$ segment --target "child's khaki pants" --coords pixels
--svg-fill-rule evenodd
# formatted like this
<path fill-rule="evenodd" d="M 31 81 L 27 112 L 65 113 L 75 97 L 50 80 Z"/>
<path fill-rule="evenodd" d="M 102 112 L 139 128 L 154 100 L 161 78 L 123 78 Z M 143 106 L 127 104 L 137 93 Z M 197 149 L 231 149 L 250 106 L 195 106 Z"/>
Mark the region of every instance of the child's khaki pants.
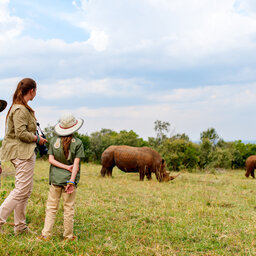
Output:
<path fill-rule="evenodd" d="M 60 186 L 58 186 L 51 184 L 46 207 L 46 214 L 44 227 L 42 231 L 42 235 L 45 236 L 52 236 L 52 231 L 55 220 L 56 215 L 58 208 L 59 203 L 61 196 L 63 197 L 64 219 L 64 230 L 63 237 L 68 239 L 72 239 L 73 235 L 74 210 L 75 197 L 76 193 L 76 188 L 73 193 L 70 194 L 66 193 L 64 187 Z"/>

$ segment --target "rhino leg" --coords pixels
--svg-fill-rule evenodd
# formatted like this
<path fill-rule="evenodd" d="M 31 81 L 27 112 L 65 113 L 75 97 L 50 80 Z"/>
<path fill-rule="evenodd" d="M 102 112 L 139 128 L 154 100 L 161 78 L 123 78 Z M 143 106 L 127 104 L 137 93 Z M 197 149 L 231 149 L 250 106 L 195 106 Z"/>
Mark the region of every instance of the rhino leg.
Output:
<path fill-rule="evenodd" d="M 147 172 L 146 176 L 148 180 L 151 180 L 152 179 L 151 172 Z"/>
<path fill-rule="evenodd" d="M 147 168 L 145 168 L 145 173 L 148 180 L 151 180 L 152 179 L 151 172 L 150 168 L 145 167 Z"/>
<path fill-rule="evenodd" d="M 112 171 L 113 167 L 102 167 L 101 172 L 101 176 L 104 177 L 107 175 L 108 177 L 112 177 Z"/>
<path fill-rule="evenodd" d="M 145 176 L 145 173 L 144 168 L 139 168 L 140 181 L 143 181 Z"/>
<path fill-rule="evenodd" d="M 251 175 L 254 179 L 255 178 L 254 169 L 251 171 Z"/>
<path fill-rule="evenodd" d="M 144 172 L 140 172 L 140 181 L 143 181 L 145 176 Z"/>
<path fill-rule="evenodd" d="M 110 147 L 104 151 L 101 157 L 101 161 L 102 165 L 101 173 L 102 177 L 105 177 L 105 175 L 110 176 L 112 176 L 112 170 L 115 165 L 114 156 L 114 148 L 112 147 Z"/>
<path fill-rule="evenodd" d="M 107 176 L 108 176 L 112 177 L 112 173 L 113 167 L 109 167 L 111 168 L 107 168 L 107 173 L 106 171 Z"/>
<path fill-rule="evenodd" d="M 105 177 L 107 169 L 106 167 L 102 167 L 101 172 L 101 176 L 104 177 Z"/>

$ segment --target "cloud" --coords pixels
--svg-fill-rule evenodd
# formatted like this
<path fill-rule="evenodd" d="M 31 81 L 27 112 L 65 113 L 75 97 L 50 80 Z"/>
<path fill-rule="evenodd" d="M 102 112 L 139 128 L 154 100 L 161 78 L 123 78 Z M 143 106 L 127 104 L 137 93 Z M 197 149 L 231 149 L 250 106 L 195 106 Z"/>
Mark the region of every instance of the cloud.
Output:
<path fill-rule="evenodd" d="M 239 85 L 234 89 L 232 85 L 202 87 L 198 87 L 193 89 L 186 89 L 172 90 L 165 93 L 165 98 L 158 95 L 150 95 L 151 104 L 129 106 L 107 107 L 90 107 L 82 106 L 71 109 L 74 114 L 85 119 L 85 124 L 80 133 L 91 133 L 106 128 L 112 129 L 116 131 L 125 130 L 133 130 L 145 139 L 156 135 L 153 129 L 154 121 L 159 120 L 171 122 L 171 129 L 173 133 L 187 133 L 192 140 L 198 140 L 202 131 L 213 126 L 222 138 L 226 140 L 251 139 L 255 137 L 255 133 L 254 129 L 256 122 L 253 118 L 248 118 L 248 116 L 253 116 L 256 93 L 256 84 L 254 84 Z M 69 107 L 60 108 L 57 106 L 50 106 L 46 107 L 35 107 L 37 116 L 43 127 L 55 124 L 62 113 L 70 111 Z"/>
<path fill-rule="evenodd" d="M 62 112 L 71 109 L 78 115 L 84 116 L 86 123 L 83 131 L 93 132 L 103 128 L 135 130 L 141 137 L 154 136 L 153 124 L 156 119 L 171 122 L 177 132 L 185 132 L 193 139 L 198 139 L 201 131 L 211 126 L 215 127 L 224 139 L 238 139 L 244 136 L 248 139 L 254 136 L 255 123 L 250 116 L 254 107 L 256 73 L 255 68 L 256 28 L 255 3 L 249 0 L 240 1 L 232 0 L 219 1 L 203 0 L 169 0 L 83 1 L 72 1 L 76 13 L 56 13 L 56 17 L 84 30 L 89 34 L 89 38 L 82 42 L 76 42 L 76 37 L 71 44 L 57 38 L 44 40 L 22 33 L 28 23 L 16 16 L 11 16 L 8 8 L 9 0 L 0 0 L 0 78 L 0 89 L 3 97 L 10 99 L 18 81 L 25 76 L 34 78 L 38 83 L 38 101 L 33 102 L 38 116 L 44 127 L 49 123 L 54 124 Z M 76 104 L 63 107 L 59 102 L 65 102 L 72 97 Z M 89 99 L 95 104 L 85 107 Z M 2 123 L 5 112 L 0 115 Z M 107 106 L 105 99 L 112 103 Z"/>
<path fill-rule="evenodd" d="M 8 41 L 13 39 L 21 34 L 24 26 L 22 19 L 21 19 L 17 17 L 10 16 L 8 8 L 9 0 L 1 0 L 0 3 L 0 46 L 3 41 Z"/>
<path fill-rule="evenodd" d="M 97 51 L 103 51 L 107 49 L 108 41 L 108 35 L 103 31 L 92 31 L 90 37 L 88 41 L 88 44 L 92 45 Z"/>
<path fill-rule="evenodd" d="M 209 0 L 186 1 L 146 0 L 134 1 L 136 0 L 124 1 L 121 3 L 111 0 L 107 2 L 101 1 L 91 1 L 81 0 L 81 7 L 79 11 L 80 19 L 76 16 L 75 18 L 69 17 L 70 22 L 78 26 L 90 31 L 91 35 L 100 31 L 108 36 L 109 40 L 108 46 L 104 49 L 119 52 L 127 53 L 140 51 L 141 56 L 149 51 L 158 53 L 158 63 L 162 61 L 174 69 L 174 64 L 180 66 L 187 66 L 200 65 L 201 60 L 212 55 L 214 62 L 214 56 L 219 53 L 219 59 L 224 52 L 230 52 L 239 49 L 255 48 L 254 36 L 256 32 L 256 21 L 253 14 L 243 15 L 234 7 L 236 0 L 228 0 L 217 3 Z"/>
<path fill-rule="evenodd" d="M 233 85 L 233 84 L 217 86 L 201 86 L 193 88 L 185 88 L 175 89 L 161 93 L 155 94 L 150 96 L 149 99 L 160 102 L 171 102 L 178 105 L 182 105 L 186 108 L 189 103 L 191 108 L 194 104 L 196 106 L 203 103 L 210 105 L 212 104 L 216 105 L 215 107 L 221 109 L 232 104 L 232 108 L 236 107 L 239 108 L 242 106 L 252 106 L 255 104 L 256 88 L 256 83 L 252 83 L 250 84 L 239 84 Z M 220 102 L 220 106 L 218 106 L 218 102 Z"/>
<path fill-rule="evenodd" d="M 39 93 L 42 98 L 50 100 L 59 99 L 71 99 L 72 97 L 81 98 L 90 97 L 90 95 L 98 95 L 102 97 L 130 97 L 135 95 L 142 94 L 143 89 L 142 88 L 146 83 L 145 81 L 137 79 L 117 79 L 107 78 L 99 80 L 87 80 L 79 78 L 73 78 L 71 79 L 60 80 L 53 83 L 44 83 L 39 86 Z"/>
<path fill-rule="evenodd" d="M 219 2 L 200 0 L 195 1 L 134 0 L 118 2 L 112 0 L 108 1 L 73 1 L 77 11 L 73 13 L 61 13 L 55 15 L 82 29 L 89 33 L 89 39 L 81 42 L 67 43 L 61 39 L 38 40 L 22 34 L 23 20 L 17 17 L 9 15 L 8 6 L 8 0 L 0 6 L 4 19 L 0 21 L 0 27 L 7 27 L 0 43 L 1 49 L 6 49 L 0 52 L 1 61 L 0 66 L 0 76 L 15 77 L 18 69 L 20 74 L 29 73 L 49 81 L 49 77 L 60 79 L 79 77 L 85 79 L 93 78 L 100 79 L 105 79 L 109 74 L 121 77 L 136 73 L 136 75 L 141 77 L 148 73 L 159 76 L 158 72 L 163 72 L 182 70 L 208 68 L 213 69 L 223 65 L 222 77 L 231 79 L 229 73 L 253 65 L 251 56 L 255 55 L 256 20 L 254 14 L 243 15 L 234 6 L 235 0 L 228 0 Z M 11 38 L 7 36 L 12 30 L 16 31 Z M 216 81 L 220 76 L 215 76 Z"/>
<path fill-rule="evenodd" d="M 185 132 L 193 140 L 198 140 L 202 131 L 210 127 L 214 127 L 222 138 L 226 140 L 253 139 L 255 136 L 255 131 L 256 121 L 253 119 L 256 94 L 256 83 L 250 84 L 230 85 L 189 88 L 183 88 L 166 91 L 162 94 L 143 92 L 140 96 L 146 95 L 148 102 L 147 104 L 129 106 L 105 107 L 89 107 L 82 105 L 73 108 L 68 102 L 65 107 L 60 107 L 52 101 L 50 106 L 39 106 L 36 103 L 43 93 L 39 93 L 33 103 L 37 118 L 43 128 L 49 125 L 55 125 L 63 112 L 71 111 L 77 116 L 85 119 L 85 124 L 80 132 L 89 134 L 107 127 L 116 131 L 125 130 L 133 130 L 145 139 L 156 135 L 153 129 L 154 121 L 159 120 L 171 122 L 171 129 L 173 133 L 181 133 Z M 7 109 L 0 116 L 0 137 L 4 136 L 4 122 Z M 117 94 L 112 100 L 116 100 Z M 103 89 L 102 94 L 106 94 Z M 10 80 L 9 83 L 14 82 Z"/>
<path fill-rule="evenodd" d="M 255 15 L 256 11 L 256 4 L 254 0 L 236 0 L 234 4 L 234 9 L 235 7 L 236 11 L 244 15 L 249 15 L 247 14 L 254 15 Z"/>

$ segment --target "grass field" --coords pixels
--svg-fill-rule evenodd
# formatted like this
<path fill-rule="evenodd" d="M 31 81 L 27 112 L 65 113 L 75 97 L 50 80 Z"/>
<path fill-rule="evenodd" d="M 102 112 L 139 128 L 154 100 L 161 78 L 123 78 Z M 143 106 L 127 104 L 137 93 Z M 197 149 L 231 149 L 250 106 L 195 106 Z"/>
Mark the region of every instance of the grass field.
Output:
<path fill-rule="evenodd" d="M 139 174 L 126 174 L 115 168 L 113 172 L 114 178 L 100 178 L 100 165 L 82 164 L 82 173 L 76 200 L 76 208 L 74 232 L 78 237 L 78 241 L 64 242 L 62 238 L 63 226 L 62 210 L 58 212 L 52 240 L 48 242 L 37 241 L 36 237 L 40 234 L 43 227 L 48 189 L 48 173 L 49 165 L 47 161 L 38 160 L 36 163 L 33 192 L 27 207 L 27 218 L 28 226 L 38 235 L 25 235 L 15 236 L 13 232 L 13 215 L 8 219 L 8 223 L 4 227 L 6 234 L 0 236 L 0 255 L 156 255 L 256 255 L 256 195 L 255 190 L 256 180 L 244 178 L 244 171 L 217 171 L 213 173 L 183 173 L 176 179 L 168 183 L 160 183 L 156 181 L 155 177 L 150 181 L 139 182 Z M 7 163 L 3 165 L 5 172 L 1 175 L 0 204 L 14 187 L 14 171 L 11 165 Z"/>

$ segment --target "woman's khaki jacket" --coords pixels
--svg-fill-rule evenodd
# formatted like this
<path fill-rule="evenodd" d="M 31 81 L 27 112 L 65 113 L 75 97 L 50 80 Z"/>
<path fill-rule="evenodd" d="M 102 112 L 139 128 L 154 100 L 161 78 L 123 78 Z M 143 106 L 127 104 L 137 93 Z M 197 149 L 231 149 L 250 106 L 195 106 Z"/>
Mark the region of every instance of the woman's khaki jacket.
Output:
<path fill-rule="evenodd" d="M 34 142 L 36 130 L 36 120 L 34 114 L 30 111 L 23 105 L 18 104 L 14 104 L 12 107 L 7 120 L 7 125 L 4 139 L 3 139 L 1 151 L 1 160 L 6 161 L 18 158 L 19 159 L 23 159 L 25 160 L 31 158 L 34 153 L 35 148 L 37 144 Z"/>

